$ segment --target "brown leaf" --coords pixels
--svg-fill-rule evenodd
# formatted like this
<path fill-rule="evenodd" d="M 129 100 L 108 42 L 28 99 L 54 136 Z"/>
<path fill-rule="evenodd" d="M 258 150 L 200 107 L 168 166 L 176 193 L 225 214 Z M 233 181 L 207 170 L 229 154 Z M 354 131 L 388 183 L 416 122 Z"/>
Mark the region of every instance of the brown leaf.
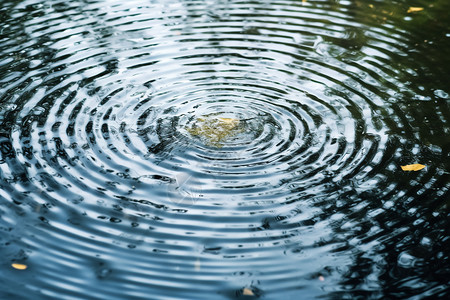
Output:
<path fill-rule="evenodd" d="M 413 164 L 409 165 L 401 166 L 402 170 L 405 171 L 417 171 L 422 169 L 426 167 L 425 165 L 419 164 Z"/>
<path fill-rule="evenodd" d="M 248 296 L 253 296 L 255 295 L 251 289 L 249 288 L 244 288 L 243 291 L 243 295 Z"/>

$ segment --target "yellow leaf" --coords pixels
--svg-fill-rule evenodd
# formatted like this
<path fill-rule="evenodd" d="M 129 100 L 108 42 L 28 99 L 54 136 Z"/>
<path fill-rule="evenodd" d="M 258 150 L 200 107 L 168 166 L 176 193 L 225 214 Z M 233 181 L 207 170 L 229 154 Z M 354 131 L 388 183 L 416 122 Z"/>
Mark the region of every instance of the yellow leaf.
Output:
<path fill-rule="evenodd" d="M 239 120 L 238 119 L 230 118 L 219 118 L 219 120 L 228 124 L 233 124 L 233 125 L 239 122 Z"/>
<path fill-rule="evenodd" d="M 407 12 L 407 13 L 418 12 L 423 10 L 425 8 L 421 7 L 409 7 L 408 11 Z"/>
<path fill-rule="evenodd" d="M 254 296 L 254 294 L 252 290 L 248 288 L 244 288 L 243 291 L 243 295 L 250 296 Z"/>
<path fill-rule="evenodd" d="M 221 147 L 223 142 L 237 134 L 241 132 L 240 124 L 240 120 L 232 118 L 225 118 L 208 115 L 201 118 L 197 118 L 197 122 L 190 127 L 185 128 L 191 135 L 200 137 L 205 140 L 206 144 L 217 147 Z"/>
<path fill-rule="evenodd" d="M 417 171 L 422 169 L 426 167 L 425 165 L 419 164 L 413 164 L 409 165 L 401 166 L 402 170 L 405 171 Z"/>
<path fill-rule="evenodd" d="M 27 265 L 23 264 L 15 263 L 14 262 L 11 266 L 16 269 L 19 270 L 23 270 L 27 269 Z"/>

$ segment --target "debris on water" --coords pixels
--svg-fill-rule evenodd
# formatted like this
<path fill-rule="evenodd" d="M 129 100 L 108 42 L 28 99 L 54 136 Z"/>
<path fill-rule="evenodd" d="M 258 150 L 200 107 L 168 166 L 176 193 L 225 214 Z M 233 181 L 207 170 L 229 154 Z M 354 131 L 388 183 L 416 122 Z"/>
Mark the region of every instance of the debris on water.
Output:
<path fill-rule="evenodd" d="M 401 169 L 404 171 L 418 171 L 426 167 L 425 165 L 419 164 L 410 164 L 412 165 L 407 165 L 401 166 Z"/>
<path fill-rule="evenodd" d="M 236 294 L 238 299 L 253 299 L 260 298 L 263 294 L 262 290 L 259 289 L 253 286 L 247 286 L 236 292 L 238 293 Z"/>
<path fill-rule="evenodd" d="M 246 296 L 253 296 L 255 295 L 251 289 L 249 288 L 244 288 L 242 294 Z"/>
<path fill-rule="evenodd" d="M 409 10 L 408 8 L 407 13 L 411 13 L 418 12 L 424 10 L 424 8 L 422 7 L 409 7 Z"/>
<path fill-rule="evenodd" d="M 224 142 L 228 139 L 232 137 L 241 132 L 240 123 L 240 119 L 219 117 L 215 116 L 208 115 L 197 119 L 193 126 L 185 129 L 192 135 L 201 138 L 207 145 L 217 147 L 222 147 Z"/>
<path fill-rule="evenodd" d="M 29 267 L 25 264 L 17 263 L 12 263 L 11 265 L 14 269 L 21 270 L 25 270 Z"/>

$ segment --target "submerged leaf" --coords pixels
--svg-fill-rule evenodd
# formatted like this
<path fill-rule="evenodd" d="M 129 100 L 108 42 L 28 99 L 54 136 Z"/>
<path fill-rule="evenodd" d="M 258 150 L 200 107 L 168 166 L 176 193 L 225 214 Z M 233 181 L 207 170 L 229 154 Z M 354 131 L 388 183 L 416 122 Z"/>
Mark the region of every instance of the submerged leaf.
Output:
<path fill-rule="evenodd" d="M 16 269 L 19 270 L 23 270 L 27 269 L 27 265 L 23 264 L 16 263 L 12 263 L 12 265 L 11 266 Z"/>
<path fill-rule="evenodd" d="M 419 164 L 413 164 L 409 165 L 401 166 L 402 170 L 405 171 L 417 171 L 422 169 L 426 167 L 425 165 Z"/>
<path fill-rule="evenodd" d="M 421 7 L 409 7 L 408 11 L 407 12 L 407 13 L 418 12 L 423 10 L 425 8 Z"/>

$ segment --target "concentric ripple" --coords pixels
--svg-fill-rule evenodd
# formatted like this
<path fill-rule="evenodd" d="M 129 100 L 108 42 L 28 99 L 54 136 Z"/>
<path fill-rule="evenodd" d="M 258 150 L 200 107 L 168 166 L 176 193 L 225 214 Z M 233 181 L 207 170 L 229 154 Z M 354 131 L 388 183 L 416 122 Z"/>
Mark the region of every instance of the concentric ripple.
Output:
<path fill-rule="evenodd" d="M 101 1 L 54 1 L 26 0 L 0 3 L 2 28 L 0 34 L 0 252 L 3 258 L 0 299 L 213 299 L 256 298 L 277 299 L 426 297 L 448 295 L 448 250 L 449 146 L 449 102 L 445 57 L 435 49 L 449 47 L 445 23 L 437 16 L 444 5 L 426 7 L 427 14 L 410 13 L 406 1 L 370 4 L 340 1 Z M 419 29 L 425 17 L 434 26 L 425 46 L 416 44 L 428 33 Z M 399 166 L 416 163 L 427 165 L 421 172 L 404 172 Z M 26 264 L 27 270 L 13 269 L 12 263 Z M 421 56 L 431 50 L 433 58 Z"/>

